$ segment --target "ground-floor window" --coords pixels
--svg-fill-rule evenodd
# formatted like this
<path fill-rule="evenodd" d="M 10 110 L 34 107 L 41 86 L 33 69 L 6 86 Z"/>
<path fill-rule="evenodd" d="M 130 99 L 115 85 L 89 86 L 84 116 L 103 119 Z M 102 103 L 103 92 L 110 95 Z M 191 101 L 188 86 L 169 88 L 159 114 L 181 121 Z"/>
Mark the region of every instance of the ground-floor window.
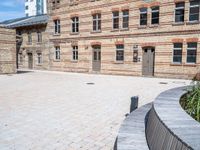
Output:
<path fill-rule="evenodd" d="M 174 43 L 173 54 L 173 63 L 182 63 L 182 50 L 183 44 L 181 43 Z"/>
<path fill-rule="evenodd" d="M 196 63 L 197 48 L 197 43 L 193 42 L 191 43 L 187 43 L 187 63 Z"/>
<path fill-rule="evenodd" d="M 78 60 L 78 46 L 72 46 L 72 55 L 73 55 L 72 59 L 76 61 Z"/>
<path fill-rule="evenodd" d="M 37 62 L 38 64 L 42 64 L 42 54 L 41 53 L 37 53 Z"/>
<path fill-rule="evenodd" d="M 23 57 L 22 53 L 19 53 L 18 58 L 18 62 L 22 64 L 23 62 Z"/>
<path fill-rule="evenodd" d="M 56 46 L 55 49 L 55 60 L 60 60 L 60 46 Z"/>
<path fill-rule="evenodd" d="M 116 61 L 124 61 L 124 45 L 122 44 L 118 44 L 120 45 L 116 45 Z"/>

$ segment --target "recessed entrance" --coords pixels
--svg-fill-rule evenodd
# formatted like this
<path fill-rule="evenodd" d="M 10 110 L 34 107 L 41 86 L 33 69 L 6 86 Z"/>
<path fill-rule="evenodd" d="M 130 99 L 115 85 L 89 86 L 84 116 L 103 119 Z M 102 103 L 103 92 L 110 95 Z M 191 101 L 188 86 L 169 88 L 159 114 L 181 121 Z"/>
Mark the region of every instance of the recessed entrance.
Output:
<path fill-rule="evenodd" d="M 97 45 L 99 46 L 95 46 L 91 47 L 93 48 L 93 59 L 92 57 L 93 61 L 92 65 L 93 71 L 99 72 L 101 69 L 101 46 Z"/>
<path fill-rule="evenodd" d="M 28 67 L 29 69 L 33 69 L 33 57 L 32 53 L 28 53 Z"/>
<path fill-rule="evenodd" d="M 155 57 L 155 48 L 151 47 L 146 47 L 148 48 L 143 48 L 143 62 L 142 71 L 142 75 L 147 76 L 153 76 L 154 74 L 154 63 L 155 59 L 154 61 Z"/>

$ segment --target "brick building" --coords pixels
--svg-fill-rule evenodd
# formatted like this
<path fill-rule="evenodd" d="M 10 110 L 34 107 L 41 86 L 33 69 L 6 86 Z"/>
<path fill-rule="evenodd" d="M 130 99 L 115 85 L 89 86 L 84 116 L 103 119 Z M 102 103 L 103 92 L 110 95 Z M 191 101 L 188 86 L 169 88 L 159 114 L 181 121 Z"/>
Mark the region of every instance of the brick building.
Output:
<path fill-rule="evenodd" d="M 85 72 L 109 74 L 156 76 L 160 77 L 191 78 L 199 71 L 200 59 L 200 14 L 200 0 L 170 0 L 156 1 L 108 0 L 76 0 L 72 1 L 68 0 L 51 0 L 49 3 L 49 11 L 50 19 L 48 27 L 50 32 L 50 42 L 53 43 L 50 50 L 50 69 L 55 70 L 81 72 Z"/>
<path fill-rule="evenodd" d="M 17 66 L 18 68 L 39 69 L 41 70 L 50 68 L 49 67 L 49 35 L 47 30 L 48 16 L 46 15 L 38 15 L 40 16 L 35 16 L 20 18 L 15 19 L 2 22 L 2 26 L 3 25 L 8 28 L 12 28 L 16 30 L 17 36 L 17 47 L 16 45 L 18 57 L 17 58 Z"/>
<path fill-rule="evenodd" d="M 16 71 L 16 37 L 15 39 L 16 33 L 15 35 L 15 30 L 3 28 L 4 27 L 0 27 L 0 74 L 4 74 L 15 73 Z"/>

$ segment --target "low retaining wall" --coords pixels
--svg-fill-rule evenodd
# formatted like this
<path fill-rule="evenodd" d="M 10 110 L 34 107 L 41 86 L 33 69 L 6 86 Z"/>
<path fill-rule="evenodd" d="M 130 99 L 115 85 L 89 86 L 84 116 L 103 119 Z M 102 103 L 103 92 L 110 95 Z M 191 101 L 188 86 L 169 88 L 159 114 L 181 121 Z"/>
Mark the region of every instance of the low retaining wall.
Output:
<path fill-rule="evenodd" d="M 200 148 L 200 124 L 196 121 L 184 111 L 180 105 L 179 100 L 180 102 L 180 97 L 187 92 L 185 87 L 179 87 L 181 88 L 177 88 L 166 91 L 162 93 L 157 97 L 151 110 L 149 116 L 146 128 L 146 136 L 149 147 L 152 150 L 191 150 L 189 149 L 199 150 Z"/>

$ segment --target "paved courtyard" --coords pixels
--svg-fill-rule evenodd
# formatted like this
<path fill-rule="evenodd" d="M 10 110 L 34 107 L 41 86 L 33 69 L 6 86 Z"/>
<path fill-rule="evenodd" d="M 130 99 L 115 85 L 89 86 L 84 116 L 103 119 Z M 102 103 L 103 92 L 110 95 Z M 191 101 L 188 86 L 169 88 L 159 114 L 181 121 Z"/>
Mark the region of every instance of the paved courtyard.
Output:
<path fill-rule="evenodd" d="M 119 127 L 125 117 L 125 114 L 129 112 L 130 102 L 130 97 L 137 95 L 139 96 L 139 104 L 140 106 L 150 102 L 162 91 L 175 87 L 183 86 L 188 84 L 191 82 L 184 80 L 149 78 L 135 77 L 119 76 L 96 75 L 69 73 L 65 73 L 41 71 L 34 71 L 36 72 L 23 73 L 12 75 L 0 75 L 0 150 L 77 150 L 81 149 L 86 150 L 112 150 Z M 95 83 L 93 84 L 86 84 L 88 83 Z"/>

